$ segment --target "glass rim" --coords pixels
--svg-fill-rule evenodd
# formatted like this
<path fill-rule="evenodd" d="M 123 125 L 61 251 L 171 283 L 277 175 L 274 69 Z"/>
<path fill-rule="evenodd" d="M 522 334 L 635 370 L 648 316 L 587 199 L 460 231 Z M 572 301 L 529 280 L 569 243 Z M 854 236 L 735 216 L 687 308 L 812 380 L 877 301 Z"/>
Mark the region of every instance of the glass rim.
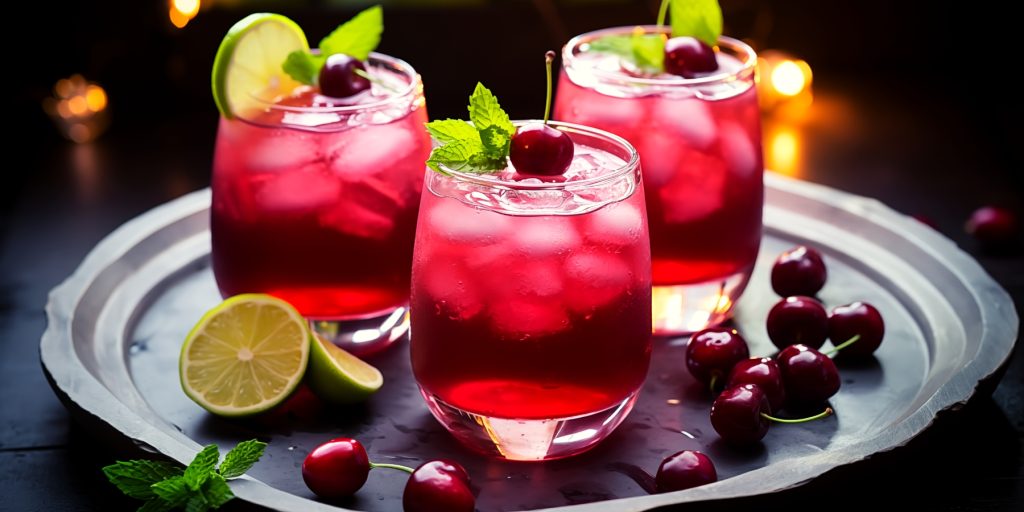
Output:
<path fill-rule="evenodd" d="M 340 105 L 319 107 L 315 106 L 304 107 L 300 106 L 287 106 L 252 95 L 252 99 L 265 108 L 274 111 L 311 114 L 338 113 L 355 113 L 383 108 L 404 100 L 418 93 L 421 83 L 421 77 L 410 64 L 403 60 L 388 55 L 375 52 L 371 52 L 366 62 L 371 62 L 382 64 L 387 68 L 398 72 L 408 78 L 408 84 L 396 92 L 384 98 L 372 102 L 349 105 Z"/>
<path fill-rule="evenodd" d="M 630 173 L 635 173 L 640 164 L 639 154 L 635 147 L 624 138 L 606 131 L 583 125 L 561 121 L 549 120 L 548 125 L 563 132 L 574 133 L 601 138 L 610 141 L 627 150 L 630 158 L 625 159 L 625 164 L 608 173 L 592 177 L 574 181 L 527 183 L 502 180 L 491 174 L 470 173 L 454 170 L 440 163 L 438 164 L 444 176 L 475 184 L 496 188 L 512 190 L 560 190 L 572 188 L 582 188 L 606 183 L 620 178 Z M 516 127 L 531 123 L 543 123 L 543 120 L 516 120 L 513 123 Z"/>
<path fill-rule="evenodd" d="M 718 40 L 718 46 L 726 47 L 744 57 L 741 68 L 733 72 L 723 72 L 701 77 L 691 78 L 678 77 L 668 78 L 649 78 L 628 76 L 628 83 L 638 85 L 663 86 L 680 86 L 685 87 L 709 85 L 736 80 L 749 73 L 753 73 L 757 64 L 757 55 L 751 46 L 739 40 L 726 36 L 720 36 Z M 576 59 L 574 50 L 583 44 L 602 36 L 630 33 L 639 28 L 648 34 L 655 33 L 667 34 L 671 27 L 655 25 L 637 25 L 613 27 L 582 33 L 572 38 L 562 48 L 563 67 L 572 67 Z M 623 80 L 623 74 L 604 70 L 593 69 L 588 71 L 601 78 L 617 81 Z"/>

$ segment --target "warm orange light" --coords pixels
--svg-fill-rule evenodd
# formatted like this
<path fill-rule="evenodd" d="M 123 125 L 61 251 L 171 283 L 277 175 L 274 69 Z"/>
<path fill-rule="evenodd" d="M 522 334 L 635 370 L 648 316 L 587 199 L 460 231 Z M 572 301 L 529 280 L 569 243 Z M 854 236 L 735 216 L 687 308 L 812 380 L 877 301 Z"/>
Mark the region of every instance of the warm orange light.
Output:
<path fill-rule="evenodd" d="M 60 97 L 65 98 L 69 97 L 73 92 L 73 85 L 70 79 L 59 79 L 54 88 L 56 95 Z"/>
<path fill-rule="evenodd" d="M 200 6 L 200 0 L 172 0 L 172 7 L 191 20 L 198 13 Z"/>
<path fill-rule="evenodd" d="M 85 98 L 89 110 L 96 112 L 103 110 L 107 104 L 107 97 L 103 88 L 97 85 L 90 85 L 87 89 Z"/>
<path fill-rule="evenodd" d="M 189 22 L 190 18 L 172 6 L 169 11 L 169 17 L 172 24 L 179 29 L 185 27 L 188 22 Z"/>
<path fill-rule="evenodd" d="M 791 128 L 781 127 L 769 135 L 766 147 L 766 160 L 767 168 L 789 176 L 795 176 L 799 173 L 800 150 L 800 139 L 798 133 Z"/>
<path fill-rule="evenodd" d="M 801 93 L 807 86 L 810 80 L 810 68 L 802 61 L 785 60 L 775 65 L 771 72 L 771 83 L 773 88 L 780 94 L 787 96 L 795 96 Z"/>
<path fill-rule="evenodd" d="M 76 116 L 80 116 L 84 114 L 88 111 L 88 105 L 85 97 L 80 95 L 76 95 L 68 100 L 68 107 L 72 115 Z"/>

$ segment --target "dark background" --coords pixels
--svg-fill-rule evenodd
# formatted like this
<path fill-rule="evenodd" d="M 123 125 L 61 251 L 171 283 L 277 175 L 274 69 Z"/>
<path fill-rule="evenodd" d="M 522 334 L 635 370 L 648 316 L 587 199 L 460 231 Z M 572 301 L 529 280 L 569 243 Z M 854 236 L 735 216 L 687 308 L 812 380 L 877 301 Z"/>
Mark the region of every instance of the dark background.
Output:
<path fill-rule="evenodd" d="M 48 290 L 70 274 L 91 247 L 116 226 L 151 207 L 208 185 L 217 114 L 209 91 L 209 72 L 218 43 L 231 24 L 252 11 L 277 11 L 298 21 L 313 43 L 366 4 L 346 1 L 216 1 L 181 30 L 170 25 L 166 0 L 110 2 L 51 2 L 38 0 L 6 6 L 8 83 L 14 90 L 13 113 L 0 196 L 0 510 L 130 510 L 136 504 L 118 496 L 98 470 L 119 455 L 74 425 L 47 385 L 38 364 L 38 340 L 46 325 L 42 311 Z M 795 137 L 798 152 L 783 169 L 787 174 L 879 199 L 898 210 L 931 218 L 941 231 L 973 254 L 1021 305 L 1024 300 L 1024 258 L 1019 243 L 998 251 L 983 251 L 961 228 L 972 209 L 994 203 L 1024 214 L 1021 113 L 1019 20 L 998 2 L 906 1 L 722 0 L 727 34 L 751 40 L 758 50 L 781 49 L 807 60 L 814 70 L 815 103 L 798 122 L 766 118 L 766 149 L 771 157 L 772 132 L 787 131 Z M 411 62 L 424 78 L 431 117 L 463 117 L 467 96 L 477 80 L 486 83 L 514 118 L 539 116 L 543 108 L 543 51 L 560 47 L 571 35 L 607 26 L 652 23 L 657 1 L 515 1 L 385 2 L 385 34 L 380 50 Z M 1019 510 L 1024 504 L 1024 363 L 1017 356 L 999 385 L 992 381 L 964 410 L 941 414 L 935 426 L 903 448 L 833 472 L 801 488 L 767 497 L 707 505 L 712 509 L 877 507 L 882 504 L 942 510 Z M 57 80 L 78 73 L 104 86 L 109 96 L 110 129 L 91 144 L 76 145 L 64 139 L 41 107 Z"/>

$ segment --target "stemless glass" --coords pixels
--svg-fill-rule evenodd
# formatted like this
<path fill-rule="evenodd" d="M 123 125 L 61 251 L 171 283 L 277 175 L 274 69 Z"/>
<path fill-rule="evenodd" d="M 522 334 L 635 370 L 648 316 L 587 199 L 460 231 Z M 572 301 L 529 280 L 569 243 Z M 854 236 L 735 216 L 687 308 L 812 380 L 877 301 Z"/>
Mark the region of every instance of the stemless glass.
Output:
<path fill-rule="evenodd" d="M 755 83 L 756 53 L 746 44 L 724 36 L 718 40 L 720 70 L 705 77 L 689 79 L 667 74 L 645 78 L 630 72 L 617 57 L 589 50 L 589 42 L 605 36 L 634 34 L 638 27 L 619 27 L 582 34 L 570 40 L 563 50 L 563 63 L 553 117 L 592 126 L 620 135 L 636 146 L 642 161 L 651 236 L 655 333 L 668 335 L 692 332 L 724 321 L 748 282 L 758 253 L 762 232 L 763 172 L 759 111 Z M 667 27 L 639 27 L 645 33 L 666 33 Z"/>
<path fill-rule="evenodd" d="M 565 457 L 585 450 L 607 436 L 628 414 L 645 379 L 650 357 L 650 252 L 638 154 L 627 141 L 606 132 L 568 123 L 550 123 L 573 139 L 577 153 L 563 182 L 468 174 L 447 169 L 445 174 L 427 170 L 413 260 L 411 357 L 415 377 L 433 415 L 459 440 L 482 453 L 514 460 L 541 460 Z"/>
<path fill-rule="evenodd" d="M 406 331 L 411 256 L 423 176 L 423 163 L 430 151 L 430 141 L 422 126 L 427 119 L 421 79 L 408 63 L 374 52 L 367 61 L 368 70 L 379 78 L 371 90 L 348 105 L 297 106 L 294 98 L 263 104 L 260 110 L 220 119 L 213 167 L 211 223 L 213 269 L 221 294 L 227 296 L 248 292 L 263 292 L 282 298 L 295 306 L 321 335 L 360 355 L 375 351 L 392 343 Z"/>

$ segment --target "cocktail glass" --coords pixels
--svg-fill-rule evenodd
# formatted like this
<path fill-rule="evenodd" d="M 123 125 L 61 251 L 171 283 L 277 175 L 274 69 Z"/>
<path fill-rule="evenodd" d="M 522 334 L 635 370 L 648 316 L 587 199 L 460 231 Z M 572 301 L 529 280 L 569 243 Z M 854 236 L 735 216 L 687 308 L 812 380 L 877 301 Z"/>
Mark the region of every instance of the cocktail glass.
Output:
<path fill-rule="evenodd" d="M 629 142 L 606 132 L 568 123 L 550 123 L 570 136 L 575 145 L 575 159 L 563 179 L 557 182 L 523 179 L 510 168 L 496 175 L 474 175 L 446 169 L 446 175 L 427 170 L 413 261 L 411 358 L 415 377 L 433 415 L 459 440 L 482 453 L 514 460 L 539 460 L 561 458 L 584 451 L 608 435 L 629 413 L 645 378 L 650 358 L 650 254 L 639 159 Z"/>
<path fill-rule="evenodd" d="M 213 168 L 211 222 L 213 271 L 222 296 L 248 292 L 263 292 L 282 298 L 296 307 L 322 336 L 359 355 L 379 350 L 401 337 L 408 328 L 409 271 L 423 176 L 423 163 L 430 151 L 430 139 L 422 127 L 427 119 L 421 80 L 409 63 L 374 52 L 367 61 L 368 71 L 377 78 L 370 91 L 349 100 L 347 104 L 320 96 L 311 88 L 273 103 L 264 103 L 261 110 L 220 119 Z"/>
<path fill-rule="evenodd" d="M 589 43 L 605 36 L 634 34 L 638 28 L 647 33 L 665 33 L 668 28 L 649 26 L 612 28 L 583 34 L 572 39 L 563 50 L 563 64 L 554 111 L 556 119 L 588 125 L 623 136 L 638 149 L 642 162 L 651 237 L 655 333 L 668 335 L 692 332 L 724 321 L 747 284 L 757 256 L 762 232 L 763 180 L 760 122 L 755 83 L 756 54 L 747 44 L 724 36 L 718 43 L 719 72 L 691 79 L 665 74 L 649 78 L 634 72 L 618 57 L 589 50 Z"/>

